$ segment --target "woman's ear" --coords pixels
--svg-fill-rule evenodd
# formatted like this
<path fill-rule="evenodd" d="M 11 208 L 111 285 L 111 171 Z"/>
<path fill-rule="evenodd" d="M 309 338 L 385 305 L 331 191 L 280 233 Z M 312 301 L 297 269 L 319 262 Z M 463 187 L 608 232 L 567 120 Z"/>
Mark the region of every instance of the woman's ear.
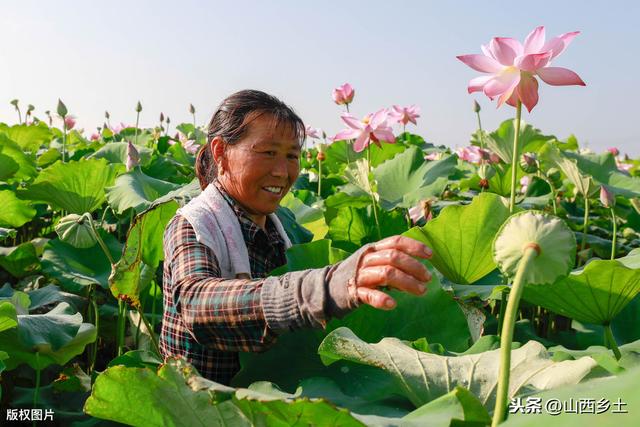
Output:
<path fill-rule="evenodd" d="M 221 175 L 224 173 L 222 166 L 225 153 L 224 146 L 224 142 L 221 136 L 216 136 L 212 141 L 211 139 L 210 147 L 212 155 L 213 161 L 216 165 L 218 174 Z"/>

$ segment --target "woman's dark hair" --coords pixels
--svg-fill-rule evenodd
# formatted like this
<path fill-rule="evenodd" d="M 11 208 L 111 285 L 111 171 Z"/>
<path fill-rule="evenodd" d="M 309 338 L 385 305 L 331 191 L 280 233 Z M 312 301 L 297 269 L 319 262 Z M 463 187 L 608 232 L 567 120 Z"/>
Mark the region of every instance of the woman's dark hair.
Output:
<path fill-rule="evenodd" d="M 212 117 L 208 126 L 207 143 L 201 147 L 196 158 L 195 169 L 202 191 L 217 178 L 217 172 L 211 149 L 211 141 L 218 136 L 222 137 L 225 145 L 232 145 L 238 142 L 245 134 L 250 123 L 256 118 L 264 114 L 272 115 L 274 127 L 284 126 L 289 129 L 301 145 L 305 137 L 305 126 L 300 117 L 287 105 L 275 97 L 258 90 L 243 90 L 235 93 L 223 100 Z"/>

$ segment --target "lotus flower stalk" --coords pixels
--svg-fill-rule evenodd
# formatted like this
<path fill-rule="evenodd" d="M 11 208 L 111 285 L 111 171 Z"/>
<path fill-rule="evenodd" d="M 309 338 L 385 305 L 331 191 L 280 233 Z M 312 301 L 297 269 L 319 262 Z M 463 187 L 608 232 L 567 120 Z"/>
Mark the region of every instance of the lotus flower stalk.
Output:
<path fill-rule="evenodd" d="M 604 342 L 606 347 L 612 350 L 617 360 L 621 360 L 621 353 L 618 347 L 610 325 L 609 323 L 604 325 Z"/>

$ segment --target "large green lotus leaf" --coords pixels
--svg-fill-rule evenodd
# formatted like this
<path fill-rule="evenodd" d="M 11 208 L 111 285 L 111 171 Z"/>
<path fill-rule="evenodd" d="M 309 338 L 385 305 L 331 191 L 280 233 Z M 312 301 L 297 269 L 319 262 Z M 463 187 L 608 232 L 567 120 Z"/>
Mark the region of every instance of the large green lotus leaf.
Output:
<path fill-rule="evenodd" d="M 313 233 L 298 223 L 294 214 L 291 210 L 283 206 L 278 206 L 278 207 L 275 213 L 281 222 L 286 233 L 293 244 L 300 244 L 312 241 L 314 237 Z"/>
<path fill-rule="evenodd" d="M 7 350 L 9 357 L 6 363 L 8 369 L 12 369 L 22 363 L 27 363 L 34 369 L 41 369 L 54 363 L 62 365 L 66 363 L 73 357 L 83 352 L 86 345 L 95 340 L 97 333 L 94 325 L 82 322 L 82 316 L 74 311 L 66 302 L 62 302 L 45 314 L 17 314 L 18 327 L 4 331 L 0 335 L 0 342 L 3 348 Z"/>
<path fill-rule="evenodd" d="M 144 174 L 139 168 L 135 169 L 116 178 L 114 186 L 106 188 L 106 197 L 109 204 L 116 213 L 121 214 L 125 211 L 130 208 L 139 213 L 148 208 L 152 202 L 170 192 L 180 188 L 179 185 L 153 178 Z"/>
<path fill-rule="evenodd" d="M 58 239 L 54 239 L 49 241 L 45 247 L 41 260 L 43 271 L 51 278 L 58 281 L 65 290 L 76 293 L 85 292 L 85 287 L 94 284 L 106 288 L 111 270 L 111 265 L 99 245 L 84 249 L 74 247 Z M 118 260 L 122 252 L 122 246 L 113 235 L 100 230 L 98 230 L 114 259 Z"/>
<path fill-rule="evenodd" d="M 0 145 L 0 181 L 5 181 L 10 178 L 20 169 L 20 165 L 14 161 L 12 157 L 5 155 L 1 154 L 2 148 Z"/>
<path fill-rule="evenodd" d="M 41 145 L 47 145 L 54 136 L 44 122 L 39 122 L 41 123 L 28 125 L 22 124 L 9 127 L 4 124 L 0 124 L 0 133 L 4 134 L 19 145 L 22 150 L 35 153 Z"/>
<path fill-rule="evenodd" d="M 20 197 L 48 203 L 57 209 L 63 209 L 70 213 L 83 214 L 87 212 L 91 213 L 103 204 L 105 197 L 105 188 L 113 184 L 117 171 L 105 159 L 82 159 L 78 161 L 71 161 L 67 163 L 57 162 L 42 171 L 31 185 L 25 190 L 20 192 Z"/>
<path fill-rule="evenodd" d="M 21 278 L 30 275 L 39 270 L 41 267 L 40 259 L 38 258 L 37 249 L 32 242 L 25 242 L 16 247 L 0 247 L 0 266 L 10 273 L 13 277 Z"/>
<path fill-rule="evenodd" d="M 103 158 L 109 161 L 109 163 L 117 163 L 126 164 L 127 154 L 128 142 L 111 142 L 106 144 L 88 158 Z M 140 157 L 140 165 L 145 166 L 150 162 L 153 151 L 150 149 L 142 145 L 134 144 L 134 145 L 138 152 Z"/>
<path fill-rule="evenodd" d="M 333 241 L 334 246 L 348 251 L 353 252 L 365 244 L 379 240 L 374 216 L 371 205 L 366 208 L 343 207 L 338 210 L 337 215 L 333 218 L 329 224 L 328 235 Z M 403 233 L 407 230 L 406 220 L 403 214 L 397 210 L 389 212 L 383 210 L 379 210 L 378 215 L 380 226 L 380 238 L 383 238 Z"/>
<path fill-rule="evenodd" d="M 17 314 L 15 306 L 9 301 L 0 301 L 0 332 L 16 327 L 18 324 Z"/>
<path fill-rule="evenodd" d="M 18 144 L 10 139 L 4 134 L 0 133 L 0 151 L 2 155 L 11 158 L 12 161 L 18 165 L 18 171 L 13 172 L 12 179 L 21 180 L 27 180 L 37 175 L 37 171 L 35 167 L 35 163 L 32 157 L 25 154 Z"/>
<path fill-rule="evenodd" d="M 51 284 L 45 286 L 25 293 L 15 290 L 7 283 L 4 287 L 0 288 L 0 302 L 4 299 L 13 299 L 15 304 L 16 295 L 24 295 L 23 301 L 26 301 L 22 305 L 26 314 L 27 311 L 33 311 L 54 303 L 65 302 L 72 306 L 76 310 L 83 306 L 86 302 L 84 298 L 78 295 L 61 291 L 58 286 Z"/>
<path fill-rule="evenodd" d="M 550 285 L 534 286 L 525 287 L 522 295 L 525 300 L 581 322 L 597 324 L 608 324 L 640 291 L 640 269 L 624 266 L 624 258 L 617 260 L 594 260 L 588 263 L 582 270 L 574 271 L 568 276 Z"/>
<path fill-rule="evenodd" d="M 378 367 L 392 374 L 403 387 L 403 394 L 418 407 L 450 392 L 455 386 L 467 387 L 488 409 L 494 406 L 500 359 L 500 349 L 482 353 L 458 356 L 444 356 L 418 351 L 396 338 L 385 338 L 375 344 L 369 344 L 361 340 L 349 328 L 339 328 L 330 333 L 321 344 L 318 351 L 325 363 L 329 364 L 342 359 Z M 511 376 L 509 396 L 554 388 L 567 384 L 575 384 L 587 375 L 597 363 L 590 357 L 559 362 L 554 362 L 543 345 L 535 341 L 530 341 L 521 347 L 512 351 L 511 360 Z"/>
<path fill-rule="evenodd" d="M 630 198 L 640 196 L 640 178 L 630 176 L 619 171 L 617 167 L 615 159 L 611 153 L 599 154 L 589 154 L 583 155 L 571 152 L 563 152 L 564 156 L 575 161 L 579 169 L 583 174 L 592 176 L 597 183 L 606 185 L 611 192 Z"/>
<path fill-rule="evenodd" d="M 41 168 L 45 168 L 49 166 L 62 158 L 61 152 L 55 148 L 51 148 L 39 155 L 36 161 L 37 166 Z"/>
<path fill-rule="evenodd" d="M 132 226 L 127 234 L 127 239 L 122 257 L 116 264 L 108 280 L 112 294 L 116 297 L 123 295 L 128 296 L 135 307 L 140 303 L 140 292 L 147 287 L 154 275 L 159 263 L 163 258 L 163 235 L 162 231 L 178 209 L 178 204 L 174 201 L 169 201 L 155 206 L 136 216 Z"/>
<path fill-rule="evenodd" d="M 484 145 L 491 151 L 495 153 L 507 164 L 511 164 L 513 152 L 513 143 L 515 132 L 515 119 L 509 119 L 502 122 L 497 130 L 489 134 L 485 132 L 481 135 L 477 132 L 471 140 L 475 145 L 480 145 L 480 138 L 483 138 Z M 541 134 L 539 130 L 521 120 L 520 126 L 519 153 L 528 152 L 535 152 L 548 141 L 554 140 L 555 136 L 549 136 Z"/>
<path fill-rule="evenodd" d="M 472 203 L 466 206 L 454 205 L 444 208 L 438 216 L 423 227 L 415 227 L 407 232 L 406 235 L 424 243 L 433 249 L 433 256 L 430 261 L 448 280 L 460 284 L 469 284 L 475 282 L 495 269 L 496 265 L 491 254 L 491 245 L 497 231 L 509 216 L 509 210 L 507 200 L 492 193 L 483 193 L 473 199 Z"/>
<path fill-rule="evenodd" d="M 348 393 L 363 396 L 365 388 L 374 396 L 377 390 L 384 390 L 396 387 L 389 383 L 390 378 L 380 371 L 371 373 L 371 368 L 337 364 L 338 366 L 324 367 L 317 354 L 319 344 L 329 331 L 345 325 L 368 340 L 377 341 L 386 336 L 391 336 L 406 340 L 414 340 L 425 337 L 430 342 L 439 343 L 454 351 L 463 351 L 468 348 L 471 338 L 466 319 L 458 304 L 449 293 L 443 290 L 434 274 L 432 281 L 427 286 L 428 290 L 425 295 L 418 297 L 397 291 L 391 291 L 390 295 L 397 301 L 397 308 L 391 311 L 382 311 L 363 305 L 342 319 L 330 321 L 326 330 L 302 330 L 282 335 L 269 351 L 262 353 L 241 353 L 242 370 L 234 379 L 234 384 L 245 386 L 255 381 L 262 380 L 271 381 L 288 390 L 294 390 L 302 379 L 317 376 L 331 377 Z M 296 354 L 296 358 L 291 358 L 290 354 Z M 444 317 L 447 321 L 441 322 Z"/>
<path fill-rule="evenodd" d="M 323 162 L 323 170 L 334 173 L 340 173 L 347 166 L 347 156 L 346 152 L 348 149 L 349 161 L 353 162 L 359 159 L 367 157 L 366 149 L 360 153 L 354 152 L 351 144 L 346 141 L 336 141 L 327 146 L 324 150 L 326 158 Z M 375 167 L 405 150 L 406 146 L 399 143 L 391 144 L 383 143 L 380 148 L 376 145 L 372 145 L 370 154 L 371 160 L 371 164 Z"/>
<path fill-rule="evenodd" d="M 308 206 L 290 192 L 280 201 L 280 205 L 286 207 L 294 213 L 297 222 L 301 224 L 309 223 L 317 220 L 323 218 L 323 210 L 320 208 Z"/>
<path fill-rule="evenodd" d="M 198 376 L 195 370 L 180 360 L 171 359 L 156 372 L 146 368 L 133 368 L 122 366 L 111 367 L 98 376 L 91 395 L 86 401 L 84 411 L 92 416 L 136 426 L 206 426 L 295 425 L 297 420 L 299 425 L 324 425 L 363 426 L 349 415 L 348 411 L 339 409 L 324 400 L 316 399 L 301 399 L 253 390 L 237 390 L 207 380 Z"/>
<path fill-rule="evenodd" d="M 3 206 L 0 210 L 0 225 L 14 227 L 19 227 L 32 220 L 36 214 L 36 210 L 32 208 L 29 202 L 18 199 L 13 191 L 9 190 L 0 190 L 0 206 Z"/>
<path fill-rule="evenodd" d="M 380 197 L 380 205 L 385 209 L 390 210 L 396 207 L 410 208 L 417 204 L 420 200 L 439 195 L 444 189 L 448 182 L 447 178 L 455 166 L 457 161 L 455 156 L 450 156 L 438 161 L 425 162 L 423 153 L 418 147 L 412 146 L 393 158 L 381 164 L 373 170 L 373 175 L 377 183 L 377 192 Z"/>
<path fill-rule="evenodd" d="M 536 415 L 523 413 L 510 414 L 508 419 L 501 425 L 505 427 L 573 427 L 598 426 L 636 427 L 638 423 L 637 408 L 640 407 L 640 393 L 638 393 L 638 384 L 640 380 L 640 368 L 635 368 L 618 376 L 593 379 L 576 385 L 564 387 L 539 393 L 531 397 L 540 399 L 543 405 L 541 413 Z M 566 410 L 553 413 L 544 410 L 546 402 L 554 400 L 571 404 L 578 405 L 578 401 L 585 401 L 587 409 L 580 412 L 576 410 L 573 414 Z M 589 413 L 589 402 L 593 402 L 594 412 L 598 412 L 602 409 L 607 409 L 599 413 Z M 526 398 L 522 398 L 522 403 L 526 406 Z M 623 401 L 622 405 L 615 404 Z"/>
<path fill-rule="evenodd" d="M 560 169 L 575 186 L 578 192 L 584 196 L 589 196 L 593 191 L 597 189 L 590 174 L 586 174 L 579 168 L 576 160 L 571 158 L 567 157 L 571 152 L 561 151 L 552 144 L 547 142 L 540 150 L 539 155 L 544 167 L 548 168 L 553 167 Z"/>

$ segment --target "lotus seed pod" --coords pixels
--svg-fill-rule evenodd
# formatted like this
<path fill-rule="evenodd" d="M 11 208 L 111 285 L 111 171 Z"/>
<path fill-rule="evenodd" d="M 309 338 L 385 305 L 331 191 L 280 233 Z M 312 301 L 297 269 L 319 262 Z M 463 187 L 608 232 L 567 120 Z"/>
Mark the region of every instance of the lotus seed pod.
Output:
<path fill-rule="evenodd" d="M 306 155 L 306 160 L 310 162 L 311 160 L 312 162 L 312 157 L 313 159 L 311 152 L 307 152 Z"/>
<path fill-rule="evenodd" d="M 533 248 L 537 253 L 530 266 L 526 271 L 524 279 L 527 284 L 551 284 L 561 277 L 568 275 L 573 266 L 576 252 L 576 242 L 574 234 L 564 222 L 558 218 L 539 211 L 524 211 L 512 215 L 500 228 L 493 243 L 493 257 L 500 270 L 507 276 L 514 277 L 526 249 Z"/>
<path fill-rule="evenodd" d="M 319 151 L 317 155 L 317 160 L 322 161 L 324 161 L 326 158 L 326 154 L 321 151 Z"/>
<path fill-rule="evenodd" d="M 487 179 L 483 178 L 479 180 L 479 185 L 482 189 L 486 189 L 485 190 L 489 188 L 489 181 Z"/>
<path fill-rule="evenodd" d="M 537 157 L 535 153 L 524 153 L 520 160 L 520 165 L 522 169 L 525 173 L 534 173 L 538 170 L 538 166 Z"/>
<path fill-rule="evenodd" d="M 97 242 L 94 232 L 88 218 L 84 215 L 70 214 L 62 218 L 61 218 L 55 228 L 57 234 L 62 241 L 71 245 L 77 248 L 88 248 L 94 246 Z"/>
<path fill-rule="evenodd" d="M 17 108 L 19 100 L 18 99 L 14 99 L 10 101 L 10 104 Z"/>

